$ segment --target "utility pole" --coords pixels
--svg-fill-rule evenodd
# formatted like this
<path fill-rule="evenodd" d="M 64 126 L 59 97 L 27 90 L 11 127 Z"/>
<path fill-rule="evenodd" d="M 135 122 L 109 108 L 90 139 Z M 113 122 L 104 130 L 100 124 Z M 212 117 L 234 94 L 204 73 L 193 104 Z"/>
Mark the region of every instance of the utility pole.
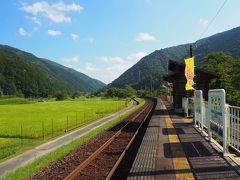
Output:
<path fill-rule="evenodd" d="M 195 61 L 194 64 L 194 77 L 193 77 L 195 84 L 195 90 L 196 88 L 196 74 L 195 65 Z M 193 56 L 193 47 L 194 46 L 190 45 L 190 58 L 194 57 Z M 191 92 L 190 95 L 192 98 L 193 94 L 193 90 L 189 91 Z"/>
<path fill-rule="evenodd" d="M 194 80 L 195 86 L 195 90 L 197 90 L 197 75 L 196 72 L 197 74 L 196 67 L 196 62 L 194 57 Z M 190 57 L 193 57 L 193 49 L 191 44 L 190 47 Z"/>
<path fill-rule="evenodd" d="M 23 91 L 24 95 L 25 99 L 26 97 L 26 96 L 27 92 L 26 94 L 27 89 L 26 86 L 27 88 L 26 83 L 26 69 L 23 70 L 24 76 L 24 93 Z"/>
<path fill-rule="evenodd" d="M 142 71 L 138 70 L 139 82 L 138 83 L 140 87 L 141 83 L 140 85 L 141 80 L 141 72 Z M 141 86 L 140 89 L 142 88 Z"/>
<path fill-rule="evenodd" d="M 141 81 L 141 71 L 139 69 L 138 73 L 139 77 L 139 84 Z"/>
<path fill-rule="evenodd" d="M 152 74 L 151 77 L 150 84 L 151 88 L 150 86 L 151 96 L 152 94 Z"/>
<path fill-rule="evenodd" d="M 190 45 L 190 57 L 193 57 L 193 52 L 192 45 Z"/>

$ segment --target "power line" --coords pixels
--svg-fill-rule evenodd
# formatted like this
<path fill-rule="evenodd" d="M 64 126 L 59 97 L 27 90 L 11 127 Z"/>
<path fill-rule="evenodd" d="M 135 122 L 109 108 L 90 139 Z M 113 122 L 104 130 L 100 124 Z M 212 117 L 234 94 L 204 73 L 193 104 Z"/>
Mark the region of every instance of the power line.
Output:
<path fill-rule="evenodd" d="M 219 14 L 227 2 L 229 0 L 225 0 L 219 9 L 216 14 L 212 19 L 208 25 L 205 29 L 200 35 L 198 39 L 199 41 L 207 31 L 216 18 Z"/>

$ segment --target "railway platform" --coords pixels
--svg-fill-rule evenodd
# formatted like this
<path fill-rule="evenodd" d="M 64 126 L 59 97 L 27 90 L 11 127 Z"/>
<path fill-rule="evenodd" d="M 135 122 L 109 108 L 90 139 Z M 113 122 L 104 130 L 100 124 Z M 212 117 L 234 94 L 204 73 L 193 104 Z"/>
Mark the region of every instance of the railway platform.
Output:
<path fill-rule="evenodd" d="M 194 127 L 191 119 L 174 114 L 168 107 L 167 103 L 163 102 L 162 100 L 158 99 L 157 105 L 154 111 L 143 138 L 129 173 L 127 179 L 131 180 L 138 179 L 193 179 L 240 179 L 239 166 L 236 164 L 228 157 L 223 157 L 219 149 L 207 140 L 205 136 L 196 129 Z"/>

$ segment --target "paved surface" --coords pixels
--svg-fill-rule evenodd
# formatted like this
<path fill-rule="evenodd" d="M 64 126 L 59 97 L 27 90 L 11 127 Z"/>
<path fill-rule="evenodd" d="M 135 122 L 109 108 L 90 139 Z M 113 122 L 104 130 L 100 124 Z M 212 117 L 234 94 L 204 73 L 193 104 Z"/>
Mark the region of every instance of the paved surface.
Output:
<path fill-rule="evenodd" d="M 128 179 L 165 179 L 169 180 L 174 179 L 240 179 L 240 175 L 236 171 L 240 169 L 228 158 L 223 158 L 221 153 L 207 141 L 205 137 L 198 132 L 192 125 L 192 119 L 187 119 L 166 110 L 166 106 L 159 100 L 149 124 L 140 147 L 128 176 Z"/>
<path fill-rule="evenodd" d="M 95 129 L 100 126 L 101 126 L 127 112 L 128 111 L 132 110 L 136 105 L 134 101 L 133 105 L 118 112 L 100 120 L 92 123 L 80 129 L 74 131 L 68 134 L 43 144 L 18 156 L 15 157 L 2 163 L 0 163 L 0 177 L 4 176 L 7 172 L 15 169 L 19 167 L 23 166 L 48 153 L 53 151 L 62 146 L 68 144 L 78 138 Z"/>

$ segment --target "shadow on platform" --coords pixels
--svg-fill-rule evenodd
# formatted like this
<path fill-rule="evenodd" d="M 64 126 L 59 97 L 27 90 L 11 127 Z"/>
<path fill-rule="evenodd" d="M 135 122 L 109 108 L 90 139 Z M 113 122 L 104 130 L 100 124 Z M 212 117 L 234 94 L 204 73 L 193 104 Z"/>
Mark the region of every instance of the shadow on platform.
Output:
<path fill-rule="evenodd" d="M 189 157 L 187 158 L 194 157 L 198 157 L 211 156 L 211 152 L 206 148 L 202 142 L 198 141 L 194 142 L 190 142 L 174 143 L 166 143 L 163 145 L 164 151 L 164 156 L 167 158 L 186 157 Z M 185 153 L 186 154 L 182 153 L 182 152 L 182 147 Z M 171 152 L 174 151 L 174 153 Z M 179 154 L 178 152 L 179 150 Z"/>

